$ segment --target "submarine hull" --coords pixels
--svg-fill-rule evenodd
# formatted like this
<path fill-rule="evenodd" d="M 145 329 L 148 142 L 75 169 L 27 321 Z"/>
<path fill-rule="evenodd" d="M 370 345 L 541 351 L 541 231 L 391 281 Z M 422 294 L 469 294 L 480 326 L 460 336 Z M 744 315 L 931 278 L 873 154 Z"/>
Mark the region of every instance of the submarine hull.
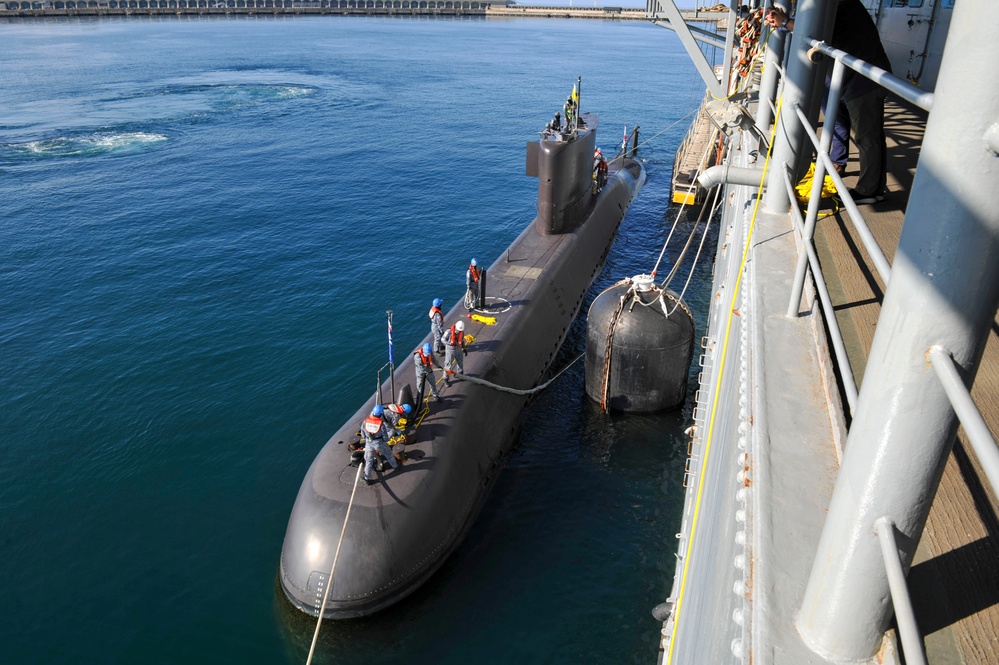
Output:
<path fill-rule="evenodd" d="M 438 384 L 445 402 L 433 402 L 406 450 L 409 461 L 397 469 L 378 474 L 373 485 L 358 485 L 324 613 L 329 618 L 352 618 L 374 613 L 408 596 L 430 577 L 465 537 L 516 440 L 528 398 L 465 381 Z M 498 320 L 490 327 L 465 318 L 465 310 L 459 303 L 446 316 L 446 324 L 465 319 L 467 332 L 476 336 L 464 360 L 465 374 L 510 388 L 529 389 L 536 385 L 553 361 L 590 285 L 601 269 L 624 214 L 646 179 L 643 167 L 632 159 L 612 161 L 610 179 L 575 227 L 561 234 L 542 233 L 535 219 L 488 270 L 491 288 L 486 313 Z M 281 555 L 279 578 L 288 599 L 302 611 L 318 616 L 358 470 L 350 464 L 349 442 L 357 440 L 358 424 L 374 406 L 373 395 L 323 447 L 306 475 L 292 511 Z M 414 380 L 412 354 L 396 369 L 396 383 Z"/>

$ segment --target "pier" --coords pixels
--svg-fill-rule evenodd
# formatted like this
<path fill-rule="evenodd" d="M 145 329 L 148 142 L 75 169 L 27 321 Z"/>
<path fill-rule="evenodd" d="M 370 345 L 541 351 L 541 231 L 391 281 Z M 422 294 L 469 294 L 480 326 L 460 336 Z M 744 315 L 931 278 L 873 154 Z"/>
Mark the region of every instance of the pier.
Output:
<path fill-rule="evenodd" d="M 717 162 L 718 149 L 710 149 L 716 138 L 716 127 L 711 121 L 705 109 L 705 104 L 710 100 L 706 97 L 701 106 L 695 119 L 675 155 L 671 187 L 671 199 L 673 203 L 689 205 L 699 205 L 703 202 L 705 191 L 696 181 L 697 176 L 707 168 Z"/>

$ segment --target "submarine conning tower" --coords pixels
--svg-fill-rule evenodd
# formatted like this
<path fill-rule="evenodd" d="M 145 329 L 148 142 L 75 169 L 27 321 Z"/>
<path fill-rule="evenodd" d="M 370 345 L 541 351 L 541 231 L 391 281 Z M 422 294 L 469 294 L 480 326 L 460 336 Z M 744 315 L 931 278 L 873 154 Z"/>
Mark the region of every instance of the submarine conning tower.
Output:
<path fill-rule="evenodd" d="M 561 234 L 571 230 L 586 217 L 593 199 L 593 155 L 596 145 L 596 131 L 599 118 L 593 114 L 582 114 L 577 130 L 569 134 L 552 133 L 546 135 L 542 140 L 528 143 L 526 171 L 528 176 L 539 177 L 536 228 L 543 235 Z"/>

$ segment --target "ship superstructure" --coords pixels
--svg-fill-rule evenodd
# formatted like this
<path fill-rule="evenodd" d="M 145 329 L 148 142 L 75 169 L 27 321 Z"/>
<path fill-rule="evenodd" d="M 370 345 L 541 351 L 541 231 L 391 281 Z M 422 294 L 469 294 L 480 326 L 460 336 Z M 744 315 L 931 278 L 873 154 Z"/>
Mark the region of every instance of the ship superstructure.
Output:
<path fill-rule="evenodd" d="M 996 51 L 994 9 L 987 0 L 865 1 L 880 28 L 894 76 L 828 46 L 837 0 L 797 1 L 794 32 L 762 30 L 766 47 L 741 77 L 726 57 L 720 78 L 699 51 L 702 43 L 733 53 L 740 44 L 683 24 L 672 0 L 650 0 L 648 16 L 680 33 L 719 107 L 714 120 L 727 137 L 724 164 L 700 174 L 704 188 L 725 187 L 712 297 L 685 483 L 687 491 L 673 587 L 662 609 L 661 663 L 997 662 L 995 622 L 999 613 L 995 488 L 999 487 L 999 452 L 988 426 L 999 418 L 999 392 L 978 367 L 997 355 L 999 286 L 999 79 L 979 68 Z M 885 124 L 892 135 L 890 192 L 884 202 L 858 206 L 847 193 L 856 172 L 832 173 L 828 134 L 818 129 L 826 68 L 831 74 L 828 109 L 835 109 L 844 67 L 868 76 L 892 93 Z M 985 534 L 940 554 L 941 535 L 954 524 Z M 799 204 L 792 191 L 817 153 L 815 182 L 809 201 Z M 829 173 L 841 195 L 831 212 L 820 204 L 821 181 Z M 967 504 L 955 503 L 951 483 L 964 484 Z M 747 18 L 773 4 L 757 2 L 748 5 Z M 962 526 L 971 512 L 982 527 Z M 959 423 L 966 432 L 954 447 Z M 967 394 L 974 383 L 978 407 Z M 733 19 L 742 3 L 730 2 Z M 927 574 L 950 568 L 950 576 Z"/>

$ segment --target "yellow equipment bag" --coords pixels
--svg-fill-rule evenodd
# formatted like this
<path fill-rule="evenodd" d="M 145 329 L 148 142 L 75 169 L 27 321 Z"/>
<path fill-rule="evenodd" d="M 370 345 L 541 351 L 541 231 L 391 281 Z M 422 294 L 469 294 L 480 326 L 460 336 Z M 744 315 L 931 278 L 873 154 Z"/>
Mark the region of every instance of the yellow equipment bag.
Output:
<path fill-rule="evenodd" d="M 494 325 L 496 322 L 496 317 L 479 315 L 480 314 L 469 314 L 468 316 L 473 320 L 482 323 L 486 325 Z"/>
<path fill-rule="evenodd" d="M 809 168 L 805 175 L 795 187 L 796 198 L 803 204 L 807 204 L 813 184 L 815 168 L 814 162 Z M 821 199 L 828 199 L 832 198 L 838 193 L 834 182 L 830 175 L 825 174 L 821 194 Z"/>

